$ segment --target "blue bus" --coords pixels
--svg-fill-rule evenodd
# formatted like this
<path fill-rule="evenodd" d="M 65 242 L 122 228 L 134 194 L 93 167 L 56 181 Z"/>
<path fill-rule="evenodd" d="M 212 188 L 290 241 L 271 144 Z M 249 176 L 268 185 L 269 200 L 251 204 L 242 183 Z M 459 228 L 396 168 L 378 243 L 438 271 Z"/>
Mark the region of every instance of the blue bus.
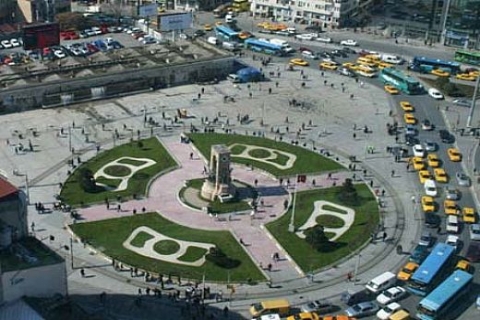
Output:
<path fill-rule="evenodd" d="M 392 67 L 393 68 L 383 68 L 380 73 L 380 77 L 385 84 L 389 84 L 395 86 L 399 90 L 405 93 L 410 95 L 417 94 L 421 94 L 425 92 L 423 87 L 420 82 L 415 79 L 414 78 L 404 74 L 403 72 Z"/>
<path fill-rule="evenodd" d="M 218 38 L 220 38 L 225 41 L 238 42 L 239 40 L 239 33 L 235 31 L 230 28 L 223 25 L 219 25 L 215 27 L 215 33 Z"/>
<path fill-rule="evenodd" d="M 451 307 L 457 306 L 457 302 L 465 296 L 468 292 L 473 279 L 472 275 L 462 270 L 456 270 L 456 271 L 427 296 L 421 300 L 417 308 L 417 318 L 424 320 L 447 319 L 447 313 Z"/>
<path fill-rule="evenodd" d="M 460 64 L 457 62 L 448 61 L 437 59 L 417 56 L 415 56 L 409 65 L 408 68 L 414 71 L 425 73 L 430 73 L 434 69 L 440 69 L 447 72 L 451 74 L 456 74 L 460 72 Z"/>
<path fill-rule="evenodd" d="M 282 56 L 286 55 L 286 53 L 283 49 L 282 46 L 270 43 L 268 40 L 263 40 L 252 38 L 250 38 L 244 41 L 245 48 L 249 49 L 253 51 L 269 54 L 273 55 Z"/>
<path fill-rule="evenodd" d="M 445 272 L 449 270 L 454 261 L 455 255 L 455 247 L 443 243 L 438 243 L 432 251 L 411 277 L 407 284 L 407 290 L 415 294 L 422 296 L 426 295 L 445 278 Z"/>

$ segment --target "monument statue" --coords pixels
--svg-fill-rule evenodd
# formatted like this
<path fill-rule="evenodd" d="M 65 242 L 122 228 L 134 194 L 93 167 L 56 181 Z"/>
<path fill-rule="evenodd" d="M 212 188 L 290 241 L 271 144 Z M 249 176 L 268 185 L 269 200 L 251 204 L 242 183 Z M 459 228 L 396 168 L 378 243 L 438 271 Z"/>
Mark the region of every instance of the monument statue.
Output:
<path fill-rule="evenodd" d="M 212 201 L 216 198 L 214 197 L 219 197 L 220 201 L 231 200 L 235 194 L 235 187 L 232 183 L 231 178 L 231 174 L 230 161 L 231 163 L 230 149 L 224 145 L 212 145 L 210 159 L 208 166 L 208 177 L 202 186 L 201 192 L 201 196 Z"/>

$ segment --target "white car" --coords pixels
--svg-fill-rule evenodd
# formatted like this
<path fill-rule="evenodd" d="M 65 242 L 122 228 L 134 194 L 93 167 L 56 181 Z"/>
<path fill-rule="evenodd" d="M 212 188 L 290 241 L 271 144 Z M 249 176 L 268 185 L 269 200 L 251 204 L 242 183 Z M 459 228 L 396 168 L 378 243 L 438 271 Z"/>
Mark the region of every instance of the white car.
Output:
<path fill-rule="evenodd" d="M 299 34 L 295 35 L 295 39 L 296 38 L 300 40 L 307 40 L 312 41 L 310 40 L 315 40 L 315 39 L 317 35 L 315 34 L 309 33 L 311 34 Z"/>
<path fill-rule="evenodd" d="M 436 186 L 435 181 L 430 179 L 427 179 L 424 184 L 424 187 L 426 195 L 433 197 L 435 197 L 439 194 L 438 193 Z"/>
<path fill-rule="evenodd" d="M 312 52 L 310 51 L 302 51 L 302 54 L 301 52 L 302 57 L 309 59 L 312 59 L 317 60 L 318 58 L 319 57 Z"/>
<path fill-rule="evenodd" d="M 390 316 L 396 312 L 397 311 L 401 309 L 401 305 L 395 302 L 392 302 L 383 308 L 378 311 L 376 315 L 377 317 L 378 318 L 382 320 L 388 320 Z"/>
<path fill-rule="evenodd" d="M 54 53 L 55 56 L 59 59 L 65 58 L 66 56 L 66 54 L 61 50 L 55 50 Z"/>
<path fill-rule="evenodd" d="M 349 46 L 356 46 L 358 45 L 357 41 L 350 39 L 346 40 L 342 40 L 340 43 L 340 45 Z"/>
<path fill-rule="evenodd" d="M 13 47 L 20 47 L 21 45 L 21 43 L 16 38 L 12 38 L 11 40 L 10 38 L 10 42 Z"/>
<path fill-rule="evenodd" d="M 446 240 L 445 243 L 449 245 L 450 245 L 455 248 L 456 251 L 459 241 L 459 237 L 454 235 L 448 235 Z"/>
<path fill-rule="evenodd" d="M 446 229 L 447 233 L 452 233 L 457 234 L 459 231 L 459 220 L 457 216 L 455 215 L 448 215 L 446 223 Z M 458 236 L 457 239 L 458 241 Z M 448 242 L 448 237 L 447 240 Z"/>
<path fill-rule="evenodd" d="M 397 286 L 386 290 L 382 293 L 376 298 L 377 302 L 383 305 L 387 305 L 393 302 L 395 302 L 399 300 L 406 295 L 406 290 L 401 287 Z"/>
<path fill-rule="evenodd" d="M 428 94 L 433 98 L 437 100 L 443 100 L 444 98 L 443 94 L 438 90 L 434 88 L 430 88 L 428 91 Z"/>
<path fill-rule="evenodd" d="M 415 157 L 419 157 L 421 158 L 425 157 L 425 150 L 421 144 L 415 144 L 412 148 L 413 154 Z"/>
<path fill-rule="evenodd" d="M 321 42 L 327 43 L 331 43 L 332 41 L 332 39 L 328 37 L 324 38 L 325 37 L 318 37 L 314 40 Z"/>
<path fill-rule="evenodd" d="M 2 46 L 2 47 L 6 49 L 10 48 L 14 47 L 13 46 L 10 41 L 11 40 L 3 40 L 0 42 Z"/>

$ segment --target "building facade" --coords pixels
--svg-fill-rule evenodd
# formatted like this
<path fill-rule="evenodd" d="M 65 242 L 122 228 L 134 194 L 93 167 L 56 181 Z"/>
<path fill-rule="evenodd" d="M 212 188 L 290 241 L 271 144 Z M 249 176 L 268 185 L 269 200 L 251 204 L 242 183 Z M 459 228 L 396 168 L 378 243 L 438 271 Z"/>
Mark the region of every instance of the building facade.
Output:
<path fill-rule="evenodd" d="M 15 21 L 15 16 L 16 0 L 0 0 L 0 24 L 7 23 L 11 23 Z"/>
<path fill-rule="evenodd" d="M 55 15 L 60 13 L 69 12 L 71 11 L 71 0 L 16 0 L 18 4 L 18 15 L 20 16 L 18 20 L 24 21 L 28 23 L 39 22 L 51 22 L 55 21 Z"/>
<path fill-rule="evenodd" d="M 255 17 L 268 18 L 277 21 L 290 21 L 303 24 L 320 26 L 323 28 L 339 28 L 352 25 L 364 16 L 375 2 L 374 0 L 252 0 L 251 5 L 251 11 Z"/>

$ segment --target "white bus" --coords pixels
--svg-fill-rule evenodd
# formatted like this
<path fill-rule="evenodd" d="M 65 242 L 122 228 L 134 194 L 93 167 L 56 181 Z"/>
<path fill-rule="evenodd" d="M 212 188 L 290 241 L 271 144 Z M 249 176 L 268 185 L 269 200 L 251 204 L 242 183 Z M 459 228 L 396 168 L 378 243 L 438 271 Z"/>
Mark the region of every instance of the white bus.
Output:
<path fill-rule="evenodd" d="M 275 39 L 270 39 L 269 42 L 275 45 L 281 46 L 283 51 L 287 53 L 291 53 L 295 51 L 289 44 L 287 41 L 279 39 L 277 39 L 273 38 Z"/>

